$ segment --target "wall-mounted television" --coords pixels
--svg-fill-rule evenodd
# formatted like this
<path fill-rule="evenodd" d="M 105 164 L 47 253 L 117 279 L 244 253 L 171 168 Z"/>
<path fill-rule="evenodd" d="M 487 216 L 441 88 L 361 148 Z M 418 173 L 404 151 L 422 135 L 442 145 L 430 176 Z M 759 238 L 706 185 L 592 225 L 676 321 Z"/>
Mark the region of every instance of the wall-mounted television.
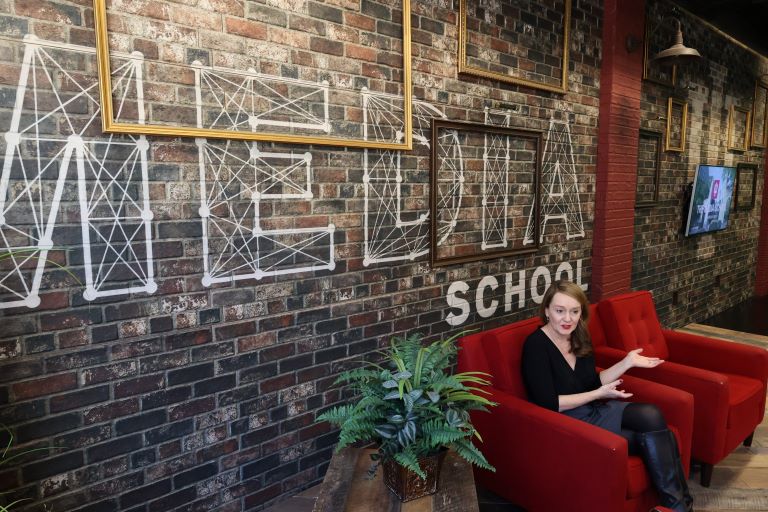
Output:
<path fill-rule="evenodd" d="M 736 168 L 727 166 L 699 165 L 697 169 L 692 188 L 685 228 L 685 235 L 689 236 L 727 229 L 736 177 Z"/>

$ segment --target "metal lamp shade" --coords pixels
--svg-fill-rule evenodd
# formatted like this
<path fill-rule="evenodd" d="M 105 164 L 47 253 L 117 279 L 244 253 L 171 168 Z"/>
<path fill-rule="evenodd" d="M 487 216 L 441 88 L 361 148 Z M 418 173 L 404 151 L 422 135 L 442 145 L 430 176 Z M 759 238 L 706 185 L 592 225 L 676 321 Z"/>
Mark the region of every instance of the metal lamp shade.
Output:
<path fill-rule="evenodd" d="M 675 42 L 672 46 L 658 53 L 653 59 L 654 62 L 663 65 L 677 65 L 695 61 L 701 57 L 700 53 L 695 49 L 686 47 L 683 43 L 683 37 L 679 20 L 677 20 L 677 30 Z"/>

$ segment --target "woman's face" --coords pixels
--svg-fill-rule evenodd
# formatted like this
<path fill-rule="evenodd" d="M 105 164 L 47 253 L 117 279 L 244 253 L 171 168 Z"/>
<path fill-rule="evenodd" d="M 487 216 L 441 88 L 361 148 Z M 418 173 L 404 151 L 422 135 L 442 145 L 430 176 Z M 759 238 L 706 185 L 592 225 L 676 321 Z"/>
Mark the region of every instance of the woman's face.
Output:
<path fill-rule="evenodd" d="M 581 315 L 581 305 L 579 301 L 565 294 L 558 292 L 553 297 L 549 305 L 545 310 L 547 316 L 549 320 L 547 324 L 560 335 L 568 338 L 575 329 Z"/>

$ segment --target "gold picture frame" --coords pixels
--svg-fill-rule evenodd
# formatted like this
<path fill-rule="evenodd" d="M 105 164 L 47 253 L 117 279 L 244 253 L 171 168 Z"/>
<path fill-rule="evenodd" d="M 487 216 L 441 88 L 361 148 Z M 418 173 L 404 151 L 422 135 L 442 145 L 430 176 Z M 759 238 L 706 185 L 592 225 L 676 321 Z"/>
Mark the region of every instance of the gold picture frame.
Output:
<path fill-rule="evenodd" d="M 727 150 L 738 152 L 743 152 L 748 149 L 751 117 L 751 109 L 731 105 L 729 111 L 727 129 Z M 737 140 L 736 130 L 740 127 L 743 129 L 743 136 L 741 141 Z M 744 114 L 744 119 L 743 124 L 737 121 L 738 114 Z"/>
<path fill-rule="evenodd" d="M 750 136 L 750 146 L 756 148 L 765 148 L 768 144 L 768 84 L 757 79 L 755 86 L 755 92 L 752 113 Z"/>
<path fill-rule="evenodd" d="M 514 76 L 490 69 L 491 65 L 498 65 L 498 63 L 490 63 L 488 70 L 468 62 L 467 50 L 469 43 L 468 19 L 468 0 L 459 0 L 458 63 L 458 73 L 463 74 L 477 76 L 502 82 L 526 86 L 536 89 L 562 94 L 566 93 L 568 89 L 568 78 L 569 46 L 572 0 L 564 0 L 563 27 L 562 36 L 563 40 L 560 77 L 559 85 L 552 85 L 536 80 Z"/>
<path fill-rule="evenodd" d="M 685 148 L 687 127 L 687 122 L 688 102 L 671 97 L 668 98 L 666 131 L 665 144 L 665 151 L 676 152 L 684 152 Z M 680 110 L 680 116 L 675 116 L 677 106 Z M 679 143 L 675 143 L 679 138 Z"/>
<path fill-rule="evenodd" d="M 540 131 L 502 127 L 476 123 L 452 121 L 433 118 L 431 122 L 430 201 L 430 262 L 433 267 L 479 261 L 509 256 L 536 253 L 540 247 L 541 171 L 543 163 L 543 135 Z M 459 210 L 454 215 L 453 206 L 441 200 L 440 187 L 455 188 L 459 183 L 462 189 L 462 196 Z M 446 132 L 453 132 L 460 148 L 458 153 L 442 151 L 440 142 Z M 488 184 L 485 164 L 493 166 L 501 165 L 505 172 L 496 172 L 497 181 Z M 442 218 L 451 217 L 451 230 L 441 231 Z M 464 161 L 462 176 L 456 176 L 456 158 Z"/>
<path fill-rule="evenodd" d="M 411 60 L 411 17 L 410 0 L 402 0 L 402 94 L 390 94 L 384 90 L 379 95 L 397 105 L 396 113 L 402 112 L 402 119 L 393 116 L 395 123 L 387 128 L 386 136 L 368 141 L 366 120 L 362 114 L 367 92 L 360 88 L 361 105 L 345 106 L 340 108 L 358 109 L 354 114 L 360 136 L 347 137 L 322 134 L 332 132 L 331 123 L 336 122 L 333 116 L 328 116 L 329 102 L 325 100 L 325 123 L 318 123 L 307 130 L 303 124 L 298 130 L 294 121 L 271 121 L 270 127 L 273 131 L 259 130 L 265 123 L 259 124 L 259 119 L 235 111 L 236 121 L 251 131 L 200 127 L 200 113 L 196 118 L 196 126 L 191 123 L 191 107 L 187 107 L 186 120 L 182 126 L 146 121 L 144 113 L 139 111 L 135 116 L 136 121 L 125 121 L 125 111 L 132 111 L 121 104 L 117 120 L 113 98 L 111 59 L 109 44 L 110 34 L 108 30 L 106 0 L 93 0 L 94 10 L 97 64 L 102 115 L 102 128 L 104 132 L 118 134 L 137 134 L 179 137 L 213 138 L 298 144 L 309 144 L 389 150 L 409 150 L 413 148 Z M 214 68 L 212 69 L 242 76 L 252 73 L 234 69 Z M 196 71 L 197 63 L 183 65 L 189 75 Z M 167 107 L 165 117 L 176 117 L 172 105 Z M 295 79 L 284 88 L 307 85 Z M 311 84 L 318 89 L 329 87 L 326 81 Z M 236 103 L 221 102 L 221 109 L 225 110 Z M 322 99 L 312 104 L 319 112 L 323 109 L 317 105 Z M 275 79 L 290 81 L 291 79 L 275 75 Z M 294 133 L 280 133 L 283 128 Z M 338 94 L 349 94 L 345 89 Z M 262 102 L 268 105 L 269 99 Z M 346 127 L 342 124 L 340 132 Z M 265 110 L 272 109 L 270 104 Z M 290 100 L 288 110 L 292 108 Z"/>

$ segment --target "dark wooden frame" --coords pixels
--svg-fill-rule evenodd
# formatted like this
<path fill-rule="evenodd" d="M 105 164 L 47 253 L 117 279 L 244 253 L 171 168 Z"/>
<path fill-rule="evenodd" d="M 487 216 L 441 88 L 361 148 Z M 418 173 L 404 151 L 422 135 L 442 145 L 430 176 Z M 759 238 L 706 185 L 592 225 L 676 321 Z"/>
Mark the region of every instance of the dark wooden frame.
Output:
<path fill-rule="evenodd" d="M 741 152 L 747 151 L 749 145 L 751 114 L 751 109 L 731 105 L 729 111 L 727 129 L 727 147 L 728 151 Z M 745 115 L 744 135 L 744 142 L 742 146 L 735 146 L 732 135 L 736 126 L 735 115 L 737 111 Z"/>
<path fill-rule="evenodd" d="M 741 211 L 750 210 L 754 208 L 756 200 L 756 189 L 757 183 L 758 167 L 756 164 L 746 163 L 738 163 L 736 170 L 736 182 L 734 194 L 735 194 L 734 203 L 734 210 Z M 739 188 L 742 182 L 742 171 L 748 169 L 752 171 L 752 190 L 751 199 L 748 204 L 742 205 L 739 202 Z"/>
<path fill-rule="evenodd" d="M 645 129 L 641 128 L 639 132 L 639 138 L 657 139 L 657 148 L 655 158 L 654 189 L 654 193 L 653 200 L 649 201 L 635 201 L 635 207 L 638 208 L 651 207 L 658 204 L 659 198 L 660 171 L 661 163 L 662 141 L 662 134 L 660 131 Z"/>
<path fill-rule="evenodd" d="M 474 123 L 449 121 L 432 118 L 431 125 L 430 197 L 430 262 L 433 267 L 499 258 L 506 256 L 536 253 L 540 246 L 540 232 L 541 172 L 543 157 L 543 135 L 541 131 L 507 128 Z M 533 140 L 536 144 L 536 157 L 534 173 L 534 242 L 532 246 L 524 248 L 498 250 L 468 255 L 439 258 L 437 254 L 437 239 L 438 227 L 437 223 L 438 179 L 438 168 L 439 162 L 438 149 L 439 137 L 441 130 L 473 131 L 480 134 L 498 134 Z"/>
<path fill-rule="evenodd" d="M 758 80 L 755 85 L 755 91 L 752 112 L 753 112 L 750 133 L 750 147 L 759 148 L 765 148 L 768 144 L 768 84 Z M 760 98 L 759 91 L 763 91 L 763 114 L 762 119 L 757 119 L 757 109 Z M 762 125 L 763 135 L 762 140 L 755 141 L 755 126 L 759 124 Z"/>

